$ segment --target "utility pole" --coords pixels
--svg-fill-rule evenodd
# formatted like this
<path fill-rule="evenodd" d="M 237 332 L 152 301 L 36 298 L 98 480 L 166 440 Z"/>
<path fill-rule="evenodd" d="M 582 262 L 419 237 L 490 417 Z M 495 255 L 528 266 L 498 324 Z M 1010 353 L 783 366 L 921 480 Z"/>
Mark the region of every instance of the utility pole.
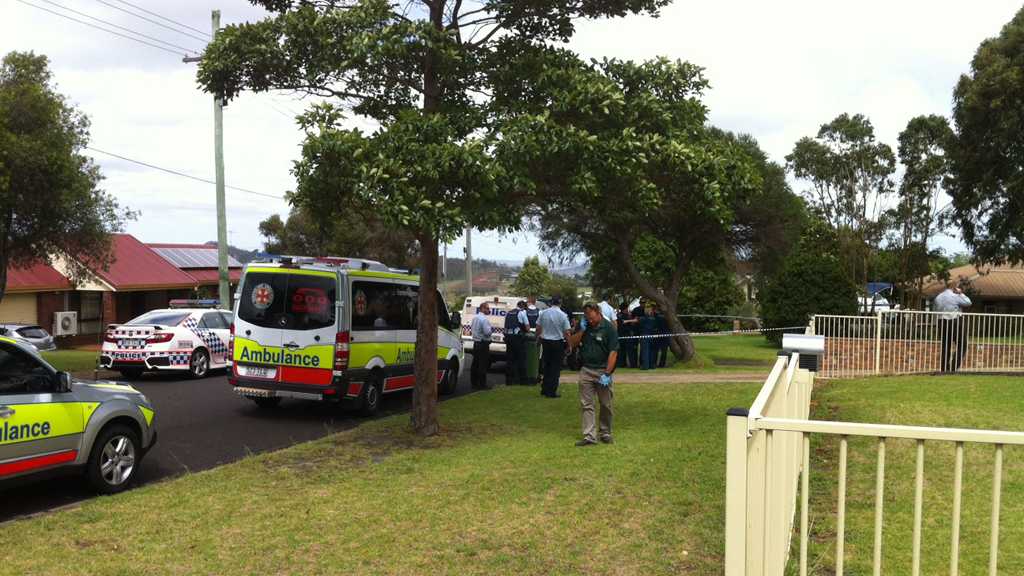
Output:
<path fill-rule="evenodd" d="M 217 224 L 218 266 L 219 288 L 218 292 L 220 307 L 230 310 L 232 303 L 229 287 L 228 246 L 226 218 L 225 183 L 223 153 L 223 119 L 222 115 L 223 105 L 220 99 L 214 97 L 214 133 Z M 220 10 L 213 10 L 211 18 L 212 22 L 212 37 L 215 39 L 220 27 Z M 185 57 L 182 61 L 187 63 L 201 61 L 200 57 Z"/>
<path fill-rule="evenodd" d="M 466 242 L 465 251 L 466 255 L 465 264 L 467 291 L 467 297 L 471 297 L 473 294 L 472 258 L 471 235 L 471 227 L 466 227 Z"/>

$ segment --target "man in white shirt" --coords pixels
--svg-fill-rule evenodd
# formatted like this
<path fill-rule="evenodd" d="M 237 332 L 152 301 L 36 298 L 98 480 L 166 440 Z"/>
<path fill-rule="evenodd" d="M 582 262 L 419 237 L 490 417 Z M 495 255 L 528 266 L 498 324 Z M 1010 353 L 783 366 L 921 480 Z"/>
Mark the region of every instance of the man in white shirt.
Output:
<path fill-rule="evenodd" d="M 485 302 L 479 308 L 471 323 L 471 330 L 473 341 L 473 362 L 471 368 L 471 386 L 475 389 L 484 389 L 489 388 L 487 381 L 487 373 L 490 363 L 489 354 L 492 332 L 492 327 L 489 320 L 490 309 L 489 304 Z"/>
<path fill-rule="evenodd" d="M 958 282 L 947 282 L 947 288 L 934 299 L 933 310 L 940 313 L 938 322 L 940 332 L 941 348 L 940 366 L 942 372 L 954 372 L 958 371 L 967 348 L 967 337 L 964 322 L 961 316 L 961 309 L 972 305 L 971 301 L 963 292 Z M 956 344 L 956 350 L 952 350 L 954 340 Z"/>
<path fill-rule="evenodd" d="M 616 325 L 617 317 L 615 309 L 605 300 L 601 301 L 598 305 L 600 309 L 602 316 L 606 319 L 614 326 Z"/>

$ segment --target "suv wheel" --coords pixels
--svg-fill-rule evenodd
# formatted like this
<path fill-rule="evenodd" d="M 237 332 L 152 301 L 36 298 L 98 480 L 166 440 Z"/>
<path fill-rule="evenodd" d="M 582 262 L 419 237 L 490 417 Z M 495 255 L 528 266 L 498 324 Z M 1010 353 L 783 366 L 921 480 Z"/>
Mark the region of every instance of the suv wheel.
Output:
<path fill-rule="evenodd" d="M 379 371 L 373 371 L 364 383 L 361 395 L 361 405 L 360 410 L 363 415 L 368 416 L 374 416 L 379 410 L 381 399 L 383 386 L 382 385 L 382 379 Z"/>
<path fill-rule="evenodd" d="M 129 487 L 135 476 L 141 460 L 141 448 L 139 439 L 135 431 L 123 425 L 113 425 L 101 431 L 93 445 L 87 465 L 87 476 L 94 489 L 103 494 L 114 494 L 122 491 Z"/>
<path fill-rule="evenodd" d="M 210 358 L 205 349 L 200 348 L 194 351 L 190 359 L 189 368 L 189 372 L 192 378 L 202 378 L 209 372 L 210 364 Z"/>

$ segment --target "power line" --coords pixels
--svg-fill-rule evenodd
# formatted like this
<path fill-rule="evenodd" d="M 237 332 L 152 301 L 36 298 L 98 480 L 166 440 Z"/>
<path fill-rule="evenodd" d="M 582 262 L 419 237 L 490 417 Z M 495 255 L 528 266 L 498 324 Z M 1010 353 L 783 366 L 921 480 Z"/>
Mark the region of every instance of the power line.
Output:
<path fill-rule="evenodd" d="M 87 145 L 86 149 L 136 164 L 174 175 L 206 183 L 216 185 L 215 181 L 191 175 L 171 169 L 158 166 L 145 162 L 95 148 Z M 280 200 L 285 200 L 280 196 L 254 191 L 248 189 L 227 185 L 225 187 L 241 192 L 264 197 Z"/>
<path fill-rule="evenodd" d="M 176 29 L 160 22 L 150 19 L 118 6 L 110 3 L 105 0 L 96 0 L 100 3 L 140 19 L 184 35 L 204 42 L 208 42 L 209 38 L 202 38 Z"/>
<path fill-rule="evenodd" d="M 130 28 L 119 25 L 90 15 L 62 5 L 52 0 L 42 0 L 42 1 L 66 11 L 67 11 L 111 27 L 116 28 L 152 41 L 183 50 L 187 52 L 197 53 L 195 49 L 182 46 L 153 37 L 136 31 Z"/>
<path fill-rule="evenodd" d="M 176 25 L 199 33 L 208 38 L 211 37 L 209 33 L 204 31 L 166 17 L 131 3 L 124 0 L 116 0 L 118 2 L 132 7 L 143 12 L 172 23 Z"/>
<path fill-rule="evenodd" d="M 49 9 L 44 7 L 33 4 L 25 0 L 17 0 L 17 1 L 29 6 L 78 23 L 130 40 L 177 55 L 181 55 L 177 51 L 155 44 L 116 32 L 78 19 Z"/>

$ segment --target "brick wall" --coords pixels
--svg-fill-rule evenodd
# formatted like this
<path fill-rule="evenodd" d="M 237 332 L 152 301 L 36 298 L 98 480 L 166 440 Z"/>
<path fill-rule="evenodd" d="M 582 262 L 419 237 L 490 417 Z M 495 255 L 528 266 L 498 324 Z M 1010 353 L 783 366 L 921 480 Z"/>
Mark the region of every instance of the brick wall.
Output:
<path fill-rule="evenodd" d="M 823 377 L 850 377 L 875 373 L 875 340 L 868 338 L 826 338 L 824 355 L 822 359 L 822 369 L 819 375 Z M 939 341 L 909 340 L 883 340 L 880 345 L 879 356 L 882 374 L 897 374 L 935 372 L 940 370 L 940 356 L 941 346 Z M 969 343 L 960 367 L 960 371 L 1024 371 L 1024 345 L 1012 344 Z"/>

